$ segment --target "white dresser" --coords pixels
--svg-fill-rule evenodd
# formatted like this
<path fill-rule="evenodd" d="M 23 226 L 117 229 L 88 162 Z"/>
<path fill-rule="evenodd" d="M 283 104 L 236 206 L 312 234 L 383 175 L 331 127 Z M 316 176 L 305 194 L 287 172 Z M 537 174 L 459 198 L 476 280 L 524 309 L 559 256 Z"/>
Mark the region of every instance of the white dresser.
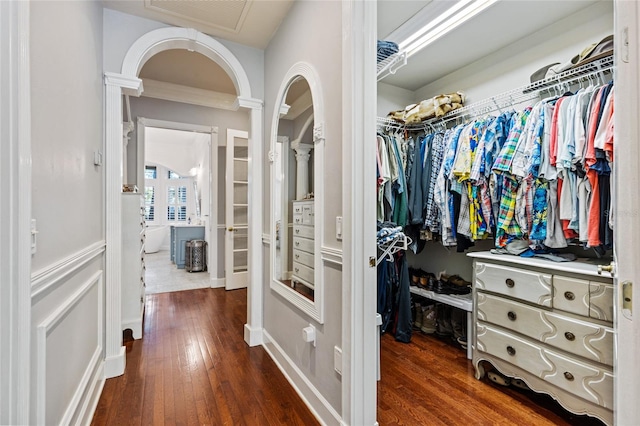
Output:
<path fill-rule="evenodd" d="M 142 328 L 144 308 L 145 284 L 144 246 L 145 236 L 144 201 L 141 193 L 122 193 L 122 326 L 123 330 L 131 329 L 135 339 L 142 338 Z"/>
<path fill-rule="evenodd" d="M 293 201 L 293 248 L 292 253 L 293 259 L 292 268 L 292 286 L 299 283 L 311 289 L 314 289 L 314 248 L 315 244 L 314 235 L 314 200 L 305 200 L 303 201 Z"/>
<path fill-rule="evenodd" d="M 549 394 L 568 410 L 577 414 L 587 414 L 598 418 L 608 424 L 613 424 L 613 352 L 614 332 L 612 326 L 614 307 L 612 280 L 608 273 L 597 275 L 597 264 L 574 261 L 559 263 L 548 260 L 478 252 L 469 254 L 474 260 L 474 317 L 473 362 L 478 380 L 486 374 L 481 362 L 488 361 L 504 375 L 522 379 L 532 390 Z"/>

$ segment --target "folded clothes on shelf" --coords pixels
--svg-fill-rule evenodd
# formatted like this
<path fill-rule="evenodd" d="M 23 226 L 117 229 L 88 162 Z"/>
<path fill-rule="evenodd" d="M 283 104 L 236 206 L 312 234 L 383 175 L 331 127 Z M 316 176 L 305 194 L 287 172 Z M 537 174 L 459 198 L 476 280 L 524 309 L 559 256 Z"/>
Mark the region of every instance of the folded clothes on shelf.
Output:
<path fill-rule="evenodd" d="M 437 95 L 430 99 L 424 100 L 417 104 L 408 105 L 404 110 L 393 111 L 388 114 L 388 118 L 406 124 L 416 124 L 429 119 L 440 117 L 451 111 L 462 107 L 465 99 L 463 92 L 455 92 L 453 93 Z"/>

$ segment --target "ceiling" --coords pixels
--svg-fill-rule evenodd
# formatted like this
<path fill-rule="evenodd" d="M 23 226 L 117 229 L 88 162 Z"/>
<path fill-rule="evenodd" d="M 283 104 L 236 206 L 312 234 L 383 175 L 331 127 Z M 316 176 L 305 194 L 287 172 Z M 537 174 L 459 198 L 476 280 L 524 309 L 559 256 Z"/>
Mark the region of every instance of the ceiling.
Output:
<path fill-rule="evenodd" d="M 399 69 L 396 73 L 385 78 L 382 82 L 414 91 L 468 64 L 478 60 L 578 11 L 603 0 L 501 0 L 462 25 L 451 31 L 408 59 L 407 65 Z M 445 1 L 455 4 L 453 0 L 394 1 L 390 0 L 378 0 L 378 39 L 389 39 L 396 42 L 400 41 L 389 38 L 397 28 L 410 19 L 415 13 L 423 8 L 435 8 Z"/>
<path fill-rule="evenodd" d="M 103 5 L 111 9 L 176 26 L 196 29 L 206 34 L 260 49 L 265 49 L 291 7 L 294 0 L 141 0 L 103 0 Z"/>
<path fill-rule="evenodd" d="M 445 35 L 410 58 L 407 65 L 382 81 L 386 83 L 414 91 L 440 78 L 465 65 L 480 59 L 542 28 L 598 1 L 612 1 L 608 0 L 500 0 L 474 18 Z M 260 49 L 265 49 L 295 0 L 102 0 L 105 7 L 172 25 L 193 28 L 210 35 Z M 235 90 L 229 78 L 219 66 L 200 54 L 178 50 L 159 53 L 149 60 L 141 72 L 141 78 L 155 82 L 170 82 L 172 93 L 182 86 L 199 89 L 203 94 L 215 93 L 229 106 L 229 96 L 235 96 Z M 378 38 L 393 40 L 393 36 L 401 33 L 398 28 L 411 24 L 411 18 L 424 8 L 441 9 L 443 1 L 454 4 L 459 0 L 378 0 Z"/>

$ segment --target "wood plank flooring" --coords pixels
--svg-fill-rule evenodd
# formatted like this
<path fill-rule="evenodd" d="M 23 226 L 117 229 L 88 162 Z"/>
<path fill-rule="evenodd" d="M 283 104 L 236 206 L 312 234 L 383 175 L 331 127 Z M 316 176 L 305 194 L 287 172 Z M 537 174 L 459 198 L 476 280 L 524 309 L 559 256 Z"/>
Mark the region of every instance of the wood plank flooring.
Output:
<path fill-rule="evenodd" d="M 125 375 L 107 380 L 96 410 L 92 425 L 313 425 L 318 422 L 287 381 L 262 347 L 248 348 L 243 339 L 243 327 L 246 320 L 246 290 L 209 289 L 147 295 L 143 339 L 126 342 L 127 362 Z"/>
<path fill-rule="evenodd" d="M 243 341 L 243 326 L 246 320 L 246 290 L 200 289 L 178 292 L 147 295 L 143 340 L 126 341 L 127 361 L 125 375 L 107 380 L 93 419 L 93 425 L 317 425 L 317 421 L 261 346 L 250 348 Z M 396 342 L 390 334 L 381 337 L 381 369 L 382 381 L 378 383 L 378 421 L 381 426 L 394 425 L 594 425 L 600 422 L 567 413 L 549 398 L 513 388 L 503 388 L 486 380 L 478 381 L 473 376 L 473 369 L 463 350 L 448 339 L 415 332 L 410 344 Z"/>
<path fill-rule="evenodd" d="M 479 381 L 474 378 L 474 371 L 471 361 L 466 359 L 466 352 L 449 337 L 441 337 L 414 331 L 410 344 L 398 342 L 388 333 L 381 337 L 381 380 L 378 384 L 378 401 L 377 418 L 380 425 L 581 425 L 603 425 L 599 420 L 585 416 L 576 416 L 566 411 L 548 396 L 512 387 L 503 387 L 485 379 Z"/>

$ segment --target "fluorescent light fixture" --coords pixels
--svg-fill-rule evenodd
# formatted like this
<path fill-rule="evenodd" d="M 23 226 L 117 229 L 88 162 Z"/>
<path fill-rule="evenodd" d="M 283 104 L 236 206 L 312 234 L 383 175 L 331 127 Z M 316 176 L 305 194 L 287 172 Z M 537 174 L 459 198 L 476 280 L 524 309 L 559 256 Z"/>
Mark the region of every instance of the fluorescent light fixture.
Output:
<path fill-rule="evenodd" d="M 441 37 L 494 4 L 500 0 L 460 0 L 455 5 L 436 17 L 406 39 L 398 43 L 400 50 L 407 53 L 408 58 Z"/>

